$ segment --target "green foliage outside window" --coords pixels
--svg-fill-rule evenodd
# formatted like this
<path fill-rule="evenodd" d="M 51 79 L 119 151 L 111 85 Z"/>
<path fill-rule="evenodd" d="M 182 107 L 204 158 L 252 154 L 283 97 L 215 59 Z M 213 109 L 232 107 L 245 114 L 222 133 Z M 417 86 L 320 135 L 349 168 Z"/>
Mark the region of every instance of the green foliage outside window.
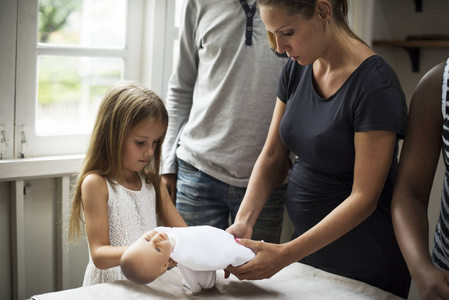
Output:
<path fill-rule="evenodd" d="M 38 78 L 38 100 L 39 106 L 43 108 L 58 103 L 78 103 L 82 97 L 81 92 L 82 79 L 80 74 L 84 74 L 82 78 L 94 80 L 89 84 L 89 93 L 90 97 L 89 102 L 94 101 L 106 91 L 107 87 L 103 84 L 96 82 L 96 79 L 101 78 L 103 82 L 108 78 L 112 81 L 118 80 L 121 75 L 121 71 L 115 65 L 108 67 L 102 64 L 102 67 L 96 68 L 94 62 L 82 62 L 79 57 L 61 56 L 39 56 Z M 79 45 L 80 41 L 80 26 L 83 0 L 39 0 L 39 35 L 38 37 L 39 43 L 73 46 Z M 91 65 L 94 66 L 87 71 L 82 68 Z"/>
<path fill-rule="evenodd" d="M 82 0 L 39 0 L 39 41 L 42 43 L 47 43 L 49 40 L 51 34 L 58 31 L 64 27 L 67 23 L 69 16 L 75 11 L 81 8 Z"/>

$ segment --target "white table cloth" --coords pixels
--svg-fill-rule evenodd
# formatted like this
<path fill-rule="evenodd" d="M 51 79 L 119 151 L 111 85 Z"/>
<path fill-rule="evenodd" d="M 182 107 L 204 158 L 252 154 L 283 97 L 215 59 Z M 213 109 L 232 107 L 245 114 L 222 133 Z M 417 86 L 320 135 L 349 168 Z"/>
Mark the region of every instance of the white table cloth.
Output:
<path fill-rule="evenodd" d="M 147 285 L 140 285 L 124 280 L 44 294 L 31 297 L 35 300 L 73 299 L 96 300 L 106 299 L 110 300 L 119 299 L 201 299 L 286 299 L 330 299 L 334 300 L 339 299 L 349 300 L 354 299 L 386 299 L 390 300 L 402 299 L 392 294 L 362 282 L 336 275 L 299 263 L 294 263 L 280 271 L 270 279 L 251 281 L 244 280 L 240 281 L 233 275 L 228 279 L 224 279 L 224 270 L 217 271 L 217 281 L 214 288 L 193 294 L 190 290 L 181 284 L 182 277 L 177 267 L 173 268 L 153 282 Z"/>

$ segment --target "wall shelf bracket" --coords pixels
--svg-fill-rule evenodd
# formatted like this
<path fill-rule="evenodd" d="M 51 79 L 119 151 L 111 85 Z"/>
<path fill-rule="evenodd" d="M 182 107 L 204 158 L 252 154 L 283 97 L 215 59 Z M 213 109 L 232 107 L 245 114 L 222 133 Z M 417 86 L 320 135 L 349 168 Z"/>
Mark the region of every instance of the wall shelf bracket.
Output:
<path fill-rule="evenodd" d="M 420 56 L 420 48 L 414 48 L 404 47 L 404 48 L 407 52 L 409 55 L 411 61 L 412 67 L 412 71 L 415 72 L 419 72 Z"/>
<path fill-rule="evenodd" d="M 449 48 L 449 36 L 433 35 L 419 35 L 419 36 L 411 38 L 410 37 L 405 40 L 373 40 L 373 46 L 390 46 L 402 48 L 406 50 L 409 55 L 411 61 L 412 67 L 413 72 L 419 72 L 420 58 L 420 53 L 421 49 L 426 48 Z"/>
<path fill-rule="evenodd" d="M 422 0 L 415 0 L 415 11 L 417 12 L 421 12 L 423 11 L 422 6 Z"/>

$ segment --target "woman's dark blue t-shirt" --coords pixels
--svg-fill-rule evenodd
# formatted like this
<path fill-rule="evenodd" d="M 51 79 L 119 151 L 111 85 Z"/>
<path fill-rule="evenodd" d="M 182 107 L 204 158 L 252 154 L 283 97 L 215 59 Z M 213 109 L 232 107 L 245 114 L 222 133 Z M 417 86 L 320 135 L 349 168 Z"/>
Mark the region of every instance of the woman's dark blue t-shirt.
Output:
<path fill-rule="evenodd" d="M 293 61 L 287 62 L 281 76 L 277 94 L 280 100 L 287 104 L 285 115 L 282 121 L 280 134 L 284 145 L 298 156 L 304 166 L 316 171 L 335 174 L 353 172 L 354 162 L 354 133 L 359 132 L 376 130 L 397 132 L 400 138 L 405 134 L 407 118 L 407 108 L 405 98 L 398 80 L 393 70 L 381 57 L 376 55 L 369 58 L 360 65 L 335 94 L 326 99 L 319 96 L 314 89 L 312 77 L 312 65 L 304 67 Z"/>
<path fill-rule="evenodd" d="M 352 189 L 355 153 L 354 138 L 355 132 L 372 131 L 389 131 L 397 133 L 398 138 L 402 138 L 405 134 L 407 118 L 407 108 L 404 94 L 397 76 L 388 64 L 377 54 L 365 60 L 350 76 L 335 94 L 328 98 L 322 98 L 316 93 L 313 83 L 313 74 L 312 65 L 302 66 L 291 60 L 286 63 L 280 77 L 277 95 L 280 100 L 286 103 L 286 109 L 280 125 L 280 134 L 283 144 L 298 157 L 292 169 L 288 186 L 287 199 L 287 207 L 297 237 L 315 225 L 348 197 Z M 363 281 L 403 297 L 408 293 L 410 278 L 395 238 L 391 220 L 391 199 L 397 172 L 398 140 L 396 145 L 389 173 L 376 212 L 365 221 L 350 232 L 330 245 L 304 258 L 303 262 L 333 273 Z"/>

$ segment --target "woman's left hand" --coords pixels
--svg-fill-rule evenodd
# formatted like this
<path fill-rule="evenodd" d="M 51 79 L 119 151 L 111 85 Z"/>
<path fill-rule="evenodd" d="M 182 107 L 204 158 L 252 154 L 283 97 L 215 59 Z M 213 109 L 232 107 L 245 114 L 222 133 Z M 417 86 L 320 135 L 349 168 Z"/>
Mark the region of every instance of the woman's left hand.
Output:
<path fill-rule="evenodd" d="M 256 254 L 255 258 L 241 266 L 235 267 L 231 265 L 226 268 L 240 280 L 246 279 L 251 280 L 266 279 L 271 277 L 285 267 L 290 264 L 287 259 L 287 256 L 283 254 L 283 246 L 278 244 L 266 243 L 262 241 L 255 241 L 248 239 L 239 239 L 238 243 L 253 250 Z"/>

